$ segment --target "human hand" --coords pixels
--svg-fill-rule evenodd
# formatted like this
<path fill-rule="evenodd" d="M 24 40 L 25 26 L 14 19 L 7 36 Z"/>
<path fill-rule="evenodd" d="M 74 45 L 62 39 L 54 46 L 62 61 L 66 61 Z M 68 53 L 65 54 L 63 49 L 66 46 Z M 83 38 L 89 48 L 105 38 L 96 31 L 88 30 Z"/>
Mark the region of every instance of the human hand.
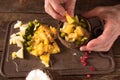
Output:
<path fill-rule="evenodd" d="M 82 51 L 87 51 L 85 50 L 90 51 L 108 51 L 111 47 L 116 39 L 117 39 L 120 34 L 120 5 L 116 5 L 116 6 L 100 7 L 98 7 L 85 14 L 85 17 L 88 17 L 97 16 L 104 20 L 105 20 L 105 22 L 104 29 L 102 34 L 96 38 L 91 40 L 92 41 L 89 41 L 87 45 L 81 46 L 80 49 Z"/>
<path fill-rule="evenodd" d="M 59 20 L 64 22 L 65 21 L 65 17 L 66 11 L 72 16 L 74 16 L 74 11 L 76 0 L 45 0 L 45 4 L 44 8 L 45 6 L 45 11 L 55 19 Z M 61 5 L 64 4 L 65 4 L 65 8 Z"/>

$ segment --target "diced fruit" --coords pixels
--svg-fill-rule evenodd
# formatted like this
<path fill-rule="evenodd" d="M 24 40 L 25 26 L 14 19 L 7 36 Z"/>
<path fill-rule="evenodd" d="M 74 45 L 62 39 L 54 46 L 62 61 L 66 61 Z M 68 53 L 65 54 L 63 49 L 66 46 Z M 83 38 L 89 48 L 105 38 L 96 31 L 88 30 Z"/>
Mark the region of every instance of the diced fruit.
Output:
<path fill-rule="evenodd" d="M 66 33 L 63 32 L 62 31 L 60 36 L 63 38 L 66 36 Z"/>
<path fill-rule="evenodd" d="M 24 57 L 23 52 L 23 48 L 20 49 L 16 52 L 12 52 L 12 59 L 19 58 L 23 59 Z"/>
<path fill-rule="evenodd" d="M 24 48 L 31 54 L 37 57 L 38 56 L 39 56 L 43 64 L 48 67 L 49 65 L 50 58 L 50 54 L 57 54 L 59 51 L 60 53 L 60 51 L 59 47 L 55 41 L 55 40 L 57 37 L 57 31 L 55 27 L 44 25 L 40 23 L 36 20 L 29 22 L 26 24 L 22 24 L 22 22 L 20 21 L 16 22 L 18 23 L 14 25 L 14 28 L 19 28 L 20 32 L 15 33 L 10 36 L 10 44 L 17 44 L 17 48 L 18 47 L 22 48 L 16 52 L 13 52 L 12 55 L 12 59 L 19 58 L 23 59 L 24 57 L 23 52 L 23 48 Z"/>
<path fill-rule="evenodd" d="M 74 18 L 74 23 L 79 24 L 79 20 L 77 14 Z"/>
<path fill-rule="evenodd" d="M 22 48 L 16 52 L 16 56 L 19 58 L 23 59 L 24 57 L 23 52 L 23 48 Z"/>
<path fill-rule="evenodd" d="M 17 57 L 16 52 L 12 52 L 12 59 L 18 58 Z"/>
<path fill-rule="evenodd" d="M 68 23 L 71 24 L 75 22 L 75 21 L 67 12 L 66 14 L 66 18 Z"/>
<path fill-rule="evenodd" d="M 72 42 L 76 44 L 77 45 L 82 44 L 80 45 L 84 44 L 85 41 L 89 38 L 89 34 L 86 28 L 85 26 L 84 28 L 83 23 L 86 27 L 87 26 L 87 24 L 84 19 L 81 19 L 79 22 L 78 16 L 72 17 L 67 13 L 66 12 L 66 16 L 67 22 L 64 23 L 62 28 L 60 28 L 60 33 L 61 31 L 60 35 L 62 38 L 69 42 Z"/>
<path fill-rule="evenodd" d="M 29 22 L 28 25 L 28 27 L 31 27 L 35 25 L 31 22 Z"/>
<path fill-rule="evenodd" d="M 48 52 L 47 54 L 41 55 L 40 58 L 41 59 L 43 64 L 45 64 L 46 67 L 49 67 L 50 55 Z"/>
<path fill-rule="evenodd" d="M 22 25 L 22 21 L 17 21 L 17 22 L 14 26 L 14 28 L 20 28 Z"/>
<path fill-rule="evenodd" d="M 29 53 L 32 49 L 30 46 L 26 48 Z"/>
<path fill-rule="evenodd" d="M 50 26 L 50 29 L 52 33 L 54 36 L 54 38 L 57 38 L 57 31 L 55 27 Z"/>
<path fill-rule="evenodd" d="M 64 28 L 62 28 L 61 32 L 63 32 L 69 34 L 73 32 L 74 30 L 74 25 L 72 24 L 66 24 L 68 25 L 64 26 Z"/>
<path fill-rule="evenodd" d="M 61 51 L 60 50 L 60 49 L 56 42 L 54 42 L 53 45 L 53 50 L 52 48 L 51 54 L 56 54 Z"/>
<path fill-rule="evenodd" d="M 70 42 L 74 42 L 78 37 L 79 36 L 75 33 L 70 33 L 68 36 L 68 41 Z"/>
<path fill-rule="evenodd" d="M 75 34 L 76 32 L 78 36 L 84 36 L 85 32 L 84 28 L 80 27 L 82 26 L 77 26 L 75 30 L 74 29 Z"/>

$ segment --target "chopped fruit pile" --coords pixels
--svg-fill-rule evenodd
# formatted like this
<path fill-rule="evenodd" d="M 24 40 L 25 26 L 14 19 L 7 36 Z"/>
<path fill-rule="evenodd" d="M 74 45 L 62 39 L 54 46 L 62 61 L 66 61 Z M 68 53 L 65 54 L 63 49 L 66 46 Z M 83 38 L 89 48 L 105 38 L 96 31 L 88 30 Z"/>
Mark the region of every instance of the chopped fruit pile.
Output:
<path fill-rule="evenodd" d="M 73 17 L 71 17 L 67 12 L 66 15 L 67 23 L 66 21 L 61 29 L 60 27 L 60 33 L 61 31 L 60 36 L 66 40 L 66 41 L 74 43 L 78 45 L 79 44 L 83 44 L 87 39 L 88 41 L 89 36 L 89 32 L 87 30 L 87 24 L 85 20 L 83 19 L 80 20 L 80 22 L 77 16 Z"/>
<path fill-rule="evenodd" d="M 43 64 L 47 67 L 49 67 L 50 55 L 51 54 L 55 54 L 59 52 L 60 52 L 60 48 L 59 47 L 55 41 L 55 40 L 57 37 L 57 32 L 56 28 L 51 26 L 49 27 L 46 25 L 41 24 L 36 20 L 33 21 L 28 23 L 29 24 L 24 24 L 20 21 L 17 22 L 14 26 L 14 28 L 19 28 L 20 30 L 20 32 L 15 33 L 11 35 L 10 40 L 10 44 L 17 44 L 17 46 L 21 48 L 21 49 L 16 52 L 13 52 L 12 55 L 12 59 L 19 58 L 24 58 L 23 49 L 24 48 L 31 54 L 35 56 L 39 56 Z"/>

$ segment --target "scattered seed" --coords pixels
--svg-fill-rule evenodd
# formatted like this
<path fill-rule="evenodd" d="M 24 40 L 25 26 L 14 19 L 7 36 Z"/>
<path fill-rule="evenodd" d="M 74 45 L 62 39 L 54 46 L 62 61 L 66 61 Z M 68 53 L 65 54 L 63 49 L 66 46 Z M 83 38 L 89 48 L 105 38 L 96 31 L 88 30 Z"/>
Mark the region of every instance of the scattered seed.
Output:
<path fill-rule="evenodd" d="M 91 71 L 95 71 L 95 68 L 93 67 L 90 68 Z"/>
<path fill-rule="evenodd" d="M 87 78 L 91 78 L 92 77 L 91 74 L 87 74 Z"/>
<path fill-rule="evenodd" d="M 84 65 L 82 66 L 87 66 L 88 63 L 86 62 L 81 63 Z"/>

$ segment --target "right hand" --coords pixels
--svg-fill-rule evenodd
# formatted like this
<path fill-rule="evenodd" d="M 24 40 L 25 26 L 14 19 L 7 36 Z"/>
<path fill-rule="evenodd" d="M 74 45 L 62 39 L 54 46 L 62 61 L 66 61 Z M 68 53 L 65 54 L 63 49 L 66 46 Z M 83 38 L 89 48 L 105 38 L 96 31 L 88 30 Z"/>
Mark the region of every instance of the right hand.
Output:
<path fill-rule="evenodd" d="M 55 19 L 59 20 L 63 22 L 66 20 L 65 17 L 66 11 L 72 16 L 74 16 L 74 11 L 76 0 L 45 0 L 45 7 L 44 5 L 45 9 L 45 13 L 46 12 L 50 15 Z M 65 8 L 61 5 L 64 4 L 65 4 Z"/>
<path fill-rule="evenodd" d="M 89 18 L 95 16 L 97 16 L 103 20 L 105 20 L 105 22 L 104 29 L 102 34 L 96 38 L 91 40 L 86 44 L 88 45 L 81 46 L 80 49 L 82 51 L 109 51 L 115 41 L 120 35 L 120 5 L 115 5 L 117 6 L 110 6 L 98 7 L 86 13 L 84 16 Z"/>

